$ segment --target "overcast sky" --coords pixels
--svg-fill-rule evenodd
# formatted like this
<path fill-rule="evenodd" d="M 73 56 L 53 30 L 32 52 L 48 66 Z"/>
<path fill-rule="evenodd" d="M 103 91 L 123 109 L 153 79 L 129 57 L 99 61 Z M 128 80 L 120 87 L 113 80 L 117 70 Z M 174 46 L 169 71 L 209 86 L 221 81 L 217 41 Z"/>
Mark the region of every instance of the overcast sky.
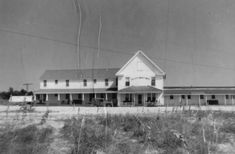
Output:
<path fill-rule="evenodd" d="M 81 63 L 81 68 L 92 68 L 92 56 L 95 55 L 95 67 L 121 67 L 138 49 L 142 50 L 160 66 L 167 73 L 166 86 L 235 86 L 235 2 L 234 0 L 125 0 L 79 0 L 82 8 Z M 23 88 L 23 83 L 28 82 L 33 82 L 33 89 L 39 88 L 39 76 L 47 69 L 72 69 L 76 68 L 76 29 L 78 17 L 72 0 L 0 0 L 0 90 L 4 90 L 11 86 L 15 89 L 19 89 Z M 100 55 L 97 57 L 97 41 L 99 26 L 99 16 L 102 16 L 101 49 Z"/>

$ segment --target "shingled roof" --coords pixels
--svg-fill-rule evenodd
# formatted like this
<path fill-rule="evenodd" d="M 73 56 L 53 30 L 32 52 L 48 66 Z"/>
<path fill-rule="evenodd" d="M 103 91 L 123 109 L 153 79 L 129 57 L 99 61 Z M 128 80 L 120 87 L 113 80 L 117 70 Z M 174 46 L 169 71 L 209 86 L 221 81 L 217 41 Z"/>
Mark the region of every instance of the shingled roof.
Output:
<path fill-rule="evenodd" d="M 82 69 L 78 70 L 74 69 L 74 70 L 69 69 L 65 70 L 46 70 L 40 78 L 42 80 L 55 80 L 66 79 L 70 80 L 85 79 L 100 79 L 111 78 L 115 78 L 115 73 L 120 69 L 118 68 L 101 68 L 97 69 Z"/>

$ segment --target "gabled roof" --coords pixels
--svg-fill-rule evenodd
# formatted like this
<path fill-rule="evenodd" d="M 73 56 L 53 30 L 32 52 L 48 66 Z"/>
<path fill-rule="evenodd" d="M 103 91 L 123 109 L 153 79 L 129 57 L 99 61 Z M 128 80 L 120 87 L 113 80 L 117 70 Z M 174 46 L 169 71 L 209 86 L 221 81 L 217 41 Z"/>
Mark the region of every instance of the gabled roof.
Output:
<path fill-rule="evenodd" d="M 138 51 L 137 51 L 135 55 L 120 69 L 116 74 L 117 76 L 120 75 L 120 72 L 127 67 L 129 63 L 133 61 L 137 56 L 141 54 L 141 55 L 149 61 L 160 73 L 159 75 L 161 75 L 165 76 L 166 73 L 157 65 L 156 66 L 155 62 L 152 61 L 148 56 L 143 53 L 144 52 L 140 50 Z"/>
<path fill-rule="evenodd" d="M 126 88 L 125 88 L 118 91 L 120 93 L 149 93 L 153 92 L 156 93 L 160 93 L 163 91 L 159 89 L 151 86 L 131 86 Z"/>
<path fill-rule="evenodd" d="M 66 80 L 66 79 L 70 80 L 87 79 L 102 79 L 109 78 L 107 79 L 114 78 L 115 78 L 115 73 L 120 69 L 118 68 L 102 68 L 97 69 L 85 69 L 75 70 L 77 69 L 72 70 L 68 69 L 69 70 L 46 70 L 40 78 L 42 80 L 62 80 L 60 79 Z"/>

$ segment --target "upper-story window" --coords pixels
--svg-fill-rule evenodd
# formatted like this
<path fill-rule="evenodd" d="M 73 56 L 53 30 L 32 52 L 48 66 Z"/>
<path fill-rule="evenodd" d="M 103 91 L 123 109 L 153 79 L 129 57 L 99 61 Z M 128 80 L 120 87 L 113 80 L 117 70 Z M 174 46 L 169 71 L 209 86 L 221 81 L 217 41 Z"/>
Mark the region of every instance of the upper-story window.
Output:
<path fill-rule="evenodd" d="M 87 85 L 87 81 L 88 80 L 84 79 L 83 82 L 84 87 L 88 86 Z"/>
<path fill-rule="evenodd" d="M 55 80 L 55 84 L 58 84 L 58 80 Z"/>
<path fill-rule="evenodd" d="M 69 87 L 69 80 L 66 80 L 66 87 Z"/>
<path fill-rule="evenodd" d="M 105 79 L 105 86 L 108 86 L 108 79 Z"/>
<path fill-rule="evenodd" d="M 47 80 L 44 80 L 43 83 L 44 87 L 48 86 L 47 85 Z"/>
<path fill-rule="evenodd" d="M 125 84 L 126 86 L 130 86 L 130 77 L 126 77 L 126 81 Z"/>
<path fill-rule="evenodd" d="M 96 84 L 97 80 L 95 79 L 94 78 L 93 83 Z"/>
<path fill-rule="evenodd" d="M 143 71 L 144 69 L 144 65 L 142 61 L 138 61 L 137 64 L 137 71 Z"/>
<path fill-rule="evenodd" d="M 156 79 L 157 78 L 153 77 L 151 79 L 151 85 L 154 86 L 156 85 Z"/>

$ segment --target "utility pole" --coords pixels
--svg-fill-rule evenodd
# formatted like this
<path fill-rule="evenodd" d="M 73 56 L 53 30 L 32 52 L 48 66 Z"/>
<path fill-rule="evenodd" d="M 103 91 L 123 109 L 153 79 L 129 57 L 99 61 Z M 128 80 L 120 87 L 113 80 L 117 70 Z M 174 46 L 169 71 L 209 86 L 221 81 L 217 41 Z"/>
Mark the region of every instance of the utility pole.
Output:
<path fill-rule="evenodd" d="M 28 92 L 30 84 L 31 85 L 33 84 L 31 83 L 25 83 L 23 84 L 26 88 L 27 93 Z"/>

